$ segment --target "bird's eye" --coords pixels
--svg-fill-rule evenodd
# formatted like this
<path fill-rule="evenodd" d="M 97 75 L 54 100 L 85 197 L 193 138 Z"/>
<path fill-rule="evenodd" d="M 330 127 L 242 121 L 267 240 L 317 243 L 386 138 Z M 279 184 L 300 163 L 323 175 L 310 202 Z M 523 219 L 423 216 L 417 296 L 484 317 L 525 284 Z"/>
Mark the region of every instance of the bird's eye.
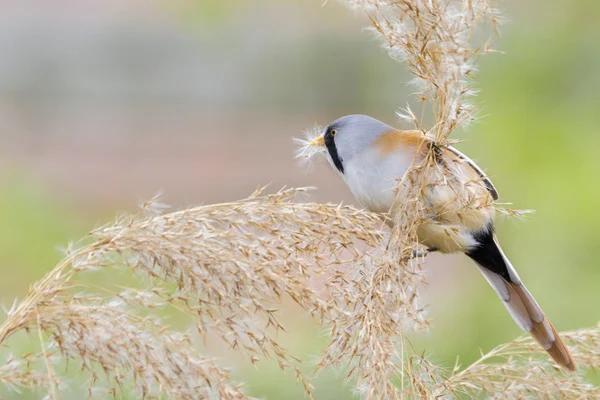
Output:
<path fill-rule="evenodd" d="M 334 136 L 337 134 L 337 129 L 332 129 L 331 131 L 331 135 Z"/>

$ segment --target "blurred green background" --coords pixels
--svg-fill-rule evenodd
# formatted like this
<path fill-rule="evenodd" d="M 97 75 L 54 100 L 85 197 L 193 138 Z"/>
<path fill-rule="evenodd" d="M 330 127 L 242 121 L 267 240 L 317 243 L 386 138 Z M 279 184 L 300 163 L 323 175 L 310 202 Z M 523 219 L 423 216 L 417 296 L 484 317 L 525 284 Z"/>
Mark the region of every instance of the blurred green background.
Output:
<path fill-rule="evenodd" d="M 294 161 L 292 139 L 316 123 L 325 124 L 344 114 L 365 113 L 399 126 L 394 112 L 411 101 L 408 74 L 383 51 L 373 37 L 361 29 L 367 23 L 336 2 L 280 0 L 105 0 L 101 1 L 49 0 L 45 2 L 3 1 L 0 42 L 0 300 L 7 307 L 60 259 L 62 249 L 97 225 L 111 220 L 117 212 L 134 211 L 138 202 L 164 190 L 163 201 L 179 207 L 246 197 L 259 184 L 320 187 L 313 197 L 317 201 L 354 203 L 342 181 L 323 163 L 307 175 Z M 597 153 L 600 142 L 600 25 L 596 20 L 600 3 L 585 0 L 527 1 L 508 0 L 499 4 L 508 20 L 494 46 L 505 53 L 481 57 L 478 87 L 483 90 L 474 100 L 480 108 L 481 120 L 459 135 L 464 142 L 457 146 L 475 159 L 492 177 L 504 202 L 538 211 L 524 222 L 498 221 L 499 238 L 524 281 L 560 331 L 588 327 L 600 320 L 600 269 L 596 260 L 600 230 L 600 158 Z M 426 336 L 415 338 L 414 345 L 445 365 L 471 362 L 484 352 L 521 334 L 499 300 L 471 262 L 461 256 L 432 256 L 426 263 L 429 285 L 425 293 L 434 326 Z M 255 370 L 218 347 L 214 349 L 253 395 L 271 398 L 303 398 L 292 377 L 283 375 L 268 362 Z M 327 340 L 296 307 L 284 309 L 289 334 L 281 338 L 295 354 L 305 358 L 309 372 Z M 320 374 L 315 382 L 317 399 L 349 398 L 352 391 L 343 385 L 344 371 Z"/>

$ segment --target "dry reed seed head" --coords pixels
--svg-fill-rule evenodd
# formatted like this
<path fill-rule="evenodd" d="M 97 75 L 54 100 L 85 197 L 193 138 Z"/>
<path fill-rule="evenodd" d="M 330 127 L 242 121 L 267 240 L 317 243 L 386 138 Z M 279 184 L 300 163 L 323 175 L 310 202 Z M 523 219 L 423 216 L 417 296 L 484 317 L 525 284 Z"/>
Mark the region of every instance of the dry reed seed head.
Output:
<path fill-rule="evenodd" d="M 418 302 L 418 287 L 423 281 L 418 264 L 409 262 L 412 257 L 412 244 L 417 242 L 412 238 L 408 238 L 405 231 L 395 229 L 394 233 L 378 258 L 364 257 L 355 269 L 355 279 L 349 281 L 343 276 L 337 278 L 345 281 L 343 285 L 330 287 L 330 302 L 345 305 L 344 312 L 332 321 L 330 335 L 332 339 L 319 366 L 328 367 L 341 363 L 347 364 L 350 371 L 347 378 L 357 381 L 356 391 L 366 398 L 399 398 L 401 394 L 394 382 L 403 379 L 402 355 L 398 350 L 406 332 L 423 330 L 428 325 L 423 309 Z"/>
<path fill-rule="evenodd" d="M 572 374 L 554 365 L 541 348 L 528 336 L 523 336 L 511 343 L 498 346 L 461 371 L 457 366 L 450 377 L 437 388 L 434 396 L 476 396 L 483 393 L 493 398 L 522 399 L 537 399 L 541 398 L 554 399 L 588 399 L 600 397 L 600 388 L 587 381 L 582 373 Z M 594 369 L 600 367 L 600 324 L 593 328 L 561 333 L 579 364 Z"/>
<path fill-rule="evenodd" d="M 65 278 L 71 275 L 61 264 L 35 287 L 36 291 L 10 314 L 20 330 L 41 328 L 65 359 L 78 360 L 90 377 L 91 393 L 108 393 L 134 380 L 137 392 L 149 397 L 165 395 L 176 398 L 191 398 L 211 392 L 223 398 L 243 398 L 244 394 L 215 363 L 198 356 L 187 335 L 166 331 L 160 319 L 135 315 L 135 309 L 173 304 L 193 315 L 205 330 L 217 333 L 254 361 L 268 353 L 284 368 L 291 368 L 310 394 L 311 386 L 294 365 L 295 360 L 267 332 L 265 326 L 279 328 L 272 305 L 283 295 L 289 295 L 330 329 L 330 341 L 319 366 L 345 365 L 349 368 L 348 378 L 357 383 L 357 391 L 367 398 L 429 397 L 430 392 L 447 396 L 473 389 L 492 394 L 501 384 L 486 380 L 464 379 L 469 373 L 484 377 L 477 364 L 440 383 L 441 370 L 424 362 L 405 364 L 400 349 L 405 331 L 426 327 L 423 311 L 418 305 L 416 288 L 422 279 L 417 265 L 407 261 L 405 248 L 395 243 L 410 243 L 415 231 L 407 218 L 408 231 L 394 230 L 390 239 L 380 231 L 381 221 L 377 216 L 350 207 L 292 203 L 295 191 L 291 190 L 274 195 L 258 197 L 225 205 L 214 205 L 158 216 L 120 220 L 123 224 L 100 228 L 94 233 L 99 241 L 71 255 L 78 273 L 101 267 L 133 268 L 152 277 L 152 290 L 122 289 L 116 296 L 100 297 L 73 294 Z M 576 341 L 575 355 L 587 354 L 589 365 L 598 365 L 597 329 L 566 338 Z M 406 202 L 404 218 L 424 212 L 421 201 Z M 103 392 L 93 366 L 99 366 L 110 378 Z M 329 276 L 322 291 L 315 290 L 312 277 Z M 46 290 L 46 285 L 62 282 L 60 291 Z M 581 391 L 588 387 L 583 383 L 568 390 Z M 530 340 L 527 352 L 540 351 Z M 0 332 L 14 332 L 14 328 L 5 324 Z M 41 384 L 30 379 L 23 381 L 24 386 Z M 397 380 L 405 381 L 403 389 L 396 386 Z M 549 366 L 549 361 L 539 359 L 540 365 Z"/>
<path fill-rule="evenodd" d="M 44 359 L 47 356 L 57 363 L 57 356 L 53 351 L 45 354 L 41 353 L 30 353 L 17 358 L 10 354 L 0 365 L 0 384 L 6 388 L 10 392 L 20 394 L 25 389 L 44 387 L 48 387 L 49 385 L 47 373 L 43 371 Z"/>
<path fill-rule="evenodd" d="M 177 214 L 170 214 L 134 223 L 125 227 L 113 227 L 94 232 L 100 239 L 109 242 L 114 249 L 124 249 L 137 255 L 137 261 L 132 267 L 160 280 L 174 281 L 177 285 L 178 300 L 200 320 L 201 333 L 208 330 L 219 333 L 224 340 L 254 358 L 267 353 L 281 361 L 283 367 L 288 367 L 289 355 L 253 321 L 260 317 L 277 330 L 280 326 L 268 304 L 287 294 L 317 318 L 326 318 L 331 312 L 331 305 L 321 299 L 311 286 L 311 280 L 328 272 L 332 255 L 335 263 L 348 263 L 337 259 L 341 249 L 353 249 L 356 239 L 368 246 L 378 245 L 383 237 L 377 228 L 378 218 L 348 207 L 308 204 L 294 204 L 286 202 L 289 192 L 284 192 L 278 197 L 267 197 L 225 206 L 203 207 Z M 351 250 L 352 260 L 362 257 L 362 252 Z M 311 257 L 316 260 L 315 266 L 306 266 Z"/>
<path fill-rule="evenodd" d="M 373 258 L 356 250 L 351 251 L 351 264 L 337 259 L 340 250 L 354 247 L 357 239 L 370 246 L 380 249 L 384 235 L 377 229 L 381 222 L 377 217 L 348 207 L 280 203 L 276 198 L 267 203 L 251 202 L 220 209 L 218 218 L 213 214 L 217 211 L 210 208 L 185 213 L 185 228 L 178 225 L 182 215 L 157 217 L 161 223 L 134 223 L 130 228 L 133 232 L 121 230 L 117 233 L 110 230 L 112 238 L 104 237 L 105 232 L 96 232 L 97 236 L 109 240 L 111 245 L 144 255 L 135 267 L 157 277 L 174 277 L 179 286 L 178 291 L 187 295 L 185 305 L 200 304 L 205 309 L 194 309 L 199 318 L 221 316 L 212 322 L 203 320 L 202 331 L 209 329 L 220 333 L 223 339 L 255 357 L 270 350 L 283 360 L 289 358 L 273 341 L 251 325 L 250 316 L 263 315 L 276 329 L 280 325 L 264 305 L 265 298 L 270 302 L 285 293 L 323 321 L 332 323 L 333 331 L 356 332 L 349 334 L 355 347 L 339 346 L 339 341 L 333 342 L 323 360 L 335 359 L 339 361 L 352 355 L 363 346 L 357 338 L 373 341 L 375 329 L 389 340 L 389 345 L 378 344 L 371 354 L 373 366 L 394 365 L 388 359 L 395 354 L 389 337 L 394 336 L 406 325 L 412 326 L 425 323 L 415 303 L 414 289 L 406 286 L 412 283 L 410 273 L 403 279 L 395 259 Z M 326 285 L 327 300 L 321 300 L 311 287 L 310 278 L 331 273 L 331 256 L 335 264 L 348 265 L 357 264 L 354 274 L 362 274 L 361 279 L 348 280 L 344 278 Z M 184 248 L 180 237 L 186 227 L 209 241 L 210 246 Z M 169 240 L 171 232 L 178 233 L 173 242 L 178 248 L 178 259 L 172 259 Z M 317 264 L 306 269 L 306 259 L 312 252 Z M 364 355 L 355 361 L 363 368 L 366 364 Z M 193 298 L 194 293 L 204 293 L 208 298 Z M 261 301 L 247 301 L 253 297 L 263 296 Z M 193 227 L 192 220 L 202 223 L 202 227 Z M 269 215 L 268 219 L 253 220 L 258 216 Z M 156 226 L 162 227 L 159 233 L 150 230 Z M 219 271 L 204 270 L 219 265 Z M 215 310 L 205 311 L 211 305 L 216 305 Z M 374 327 L 373 320 L 383 322 Z M 378 290 L 373 292 L 373 279 Z M 204 291 L 188 290 L 202 287 Z M 144 241 L 135 240 L 139 234 Z M 343 211 L 350 211 L 349 219 Z M 220 222 L 207 224 L 207 220 Z"/>
<path fill-rule="evenodd" d="M 505 216 L 511 218 L 511 219 L 520 221 L 525 219 L 531 214 L 535 213 L 535 210 L 529 209 L 520 210 L 509 208 L 503 207 L 497 202 L 495 209 L 498 215 Z M 502 205 L 507 205 L 511 203 L 505 203 Z"/>
<path fill-rule="evenodd" d="M 161 330 L 162 320 L 136 316 L 137 309 L 151 310 L 171 304 L 194 317 L 200 334 L 215 333 L 254 363 L 265 356 L 275 358 L 282 368 L 291 368 L 305 388 L 310 392 L 310 385 L 295 366 L 295 360 L 268 331 L 282 329 L 273 306 L 283 296 L 289 296 L 325 325 L 330 323 L 333 334 L 347 341 L 333 337 L 323 364 L 348 361 L 358 366 L 361 378 L 375 384 L 379 376 L 374 371 L 386 369 L 394 372 L 394 342 L 390 338 L 405 326 L 414 326 L 423 322 L 410 287 L 412 275 L 400 273 L 395 259 L 380 251 L 386 239 L 378 216 L 346 206 L 293 203 L 296 194 L 305 192 L 301 189 L 283 191 L 274 195 L 255 194 L 247 200 L 203 207 L 157 216 L 119 218 L 115 224 L 97 229 L 92 234 L 97 241 L 73 254 L 37 284 L 29 297 L 14 310 L 0 332 L 4 338 L 17 330 L 42 329 L 67 359 L 79 359 L 85 371 L 93 376 L 93 365 L 99 365 L 112 379 L 109 391 L 126 383 L 127 377 L 118 371 L 131 371 L 138 392 L 148 396 L 159 395 L 157 387 L 174 397 L 191 398 L 191 386 L 174 380 L 172 371 L 191 367 L 188 359 L 181 360 L 185 365 L 160 358 L 156 351 L 170 352 L 171 346 L 186 351 L 177 357 L 194 353 L 194 349 Z M 76 295 L 73 290 L 85 290 L 84 284 L 73 285 L 73 275 L 108 267 L 129 268 L 151 279 L 151 290 L 125 288 L 106 296 Z M 210 386 L 227 392 L 237 388 L 217 379 L 222 374 L 214 372 Z M 315 289 L 314 280 L 332 275 L 321 292 Z M 201 371 L 192 368 L 188 374 L 196 379 Z M 92 385 L 90 392 L 99 393 L 99 387 Z M 393 385 L 385 382 L 388 392 Z"/>
<path fill-rule="evenodd" d="M 475 47 L 471 45 L 476 28 L 488 22 L 495 31 L 495 26 L 500 20 L 498 11 L 491 7 L 490 2 L 486 0 L 465 1 L 443 0 L 426 1 L 422 0 L 385 1 L 375 0 L 342 0 L 352 8 L 363 11 L 370 18 L 373 30 L 380 39 L 392 58 L 405 63 L 415 77 L 413 81 L 418 88 L 417 97 L 429 103 L 435 121 L 433 136 L 438 143 L 443 143 L 456 127 L 473 119 L 474 107 L 465 100 L 474 93 L 471 83 L 475 69 L 474 65 L 475 57 L 483 52 L 489 52 L 489 46 L 485 40 L 483 45 Z M 416 121 L 409 113 L 407 119 Z M 416 127 L 421 128 L 421 123 L 417 120 Z"/>
<path fill-rule="evenodd" d="M 231 385 L 229 374 L 211 360 L 198 355 L 186 333 L 168 331 L 157 317 L 142 317 L 130 313 L 124 302 L 115 299 L 107 302 L 104 298 L 84 295 L 80 296 L 56 297 L 39 310 L 37 325 L 39 329 L 47 334 L 64 360 L 73 360 L 81 371 L 89 375 L 90 393 L 108 392 L 126 390 L 127 383 L 133 383 L 136 395 L 148 398 L 159 398 L 164 397 L 186 399 L 208 398 L 241 399 L 248 398 L 239 388 Z M 101 379 L 107 386 L 101 386 Z M 97 374 L 103 372 L 103 377 Z"/>

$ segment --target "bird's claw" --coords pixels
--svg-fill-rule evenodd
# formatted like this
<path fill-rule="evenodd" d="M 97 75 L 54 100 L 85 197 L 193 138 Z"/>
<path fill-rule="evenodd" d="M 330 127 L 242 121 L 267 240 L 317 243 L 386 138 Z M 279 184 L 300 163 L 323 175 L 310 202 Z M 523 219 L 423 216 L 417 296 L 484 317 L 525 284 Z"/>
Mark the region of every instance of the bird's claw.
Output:
<path fill-rule="evenodd" d="M 437 251 L 437 249 L 433 248 L 428 248 L 426 249 L 413 249 L 412 254 L 412 255 L 409 260 L 421 258 L 425 258 L 429 253 Z"/>
<path fill-rule="evenodd" d="M 427 256 L 428 252 L 427 250 L 421 249 L 415 249 L 412 251 L 412 255 L 411 259 L 419 258 L 423 258 Z"/>

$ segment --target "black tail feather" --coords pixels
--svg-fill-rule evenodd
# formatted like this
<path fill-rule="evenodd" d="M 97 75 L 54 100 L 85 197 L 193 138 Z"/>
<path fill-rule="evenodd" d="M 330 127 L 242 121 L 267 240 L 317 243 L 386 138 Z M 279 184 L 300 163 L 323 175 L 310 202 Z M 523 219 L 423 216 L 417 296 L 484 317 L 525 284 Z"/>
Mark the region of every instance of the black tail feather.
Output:
<path fill-rule="evenodd" d="M 493 226 L 483 231 L 481 231 L 475 234 L 474 237 L 478 244 L 475 248 L 465 253 L 469 257 L 479 265 L 499 275 L 508 282 L 513 283 L 519 283 L 513 281 L 509 272 L 509 268 L 499 248 L 494 239 L 494 231 Z"/>

